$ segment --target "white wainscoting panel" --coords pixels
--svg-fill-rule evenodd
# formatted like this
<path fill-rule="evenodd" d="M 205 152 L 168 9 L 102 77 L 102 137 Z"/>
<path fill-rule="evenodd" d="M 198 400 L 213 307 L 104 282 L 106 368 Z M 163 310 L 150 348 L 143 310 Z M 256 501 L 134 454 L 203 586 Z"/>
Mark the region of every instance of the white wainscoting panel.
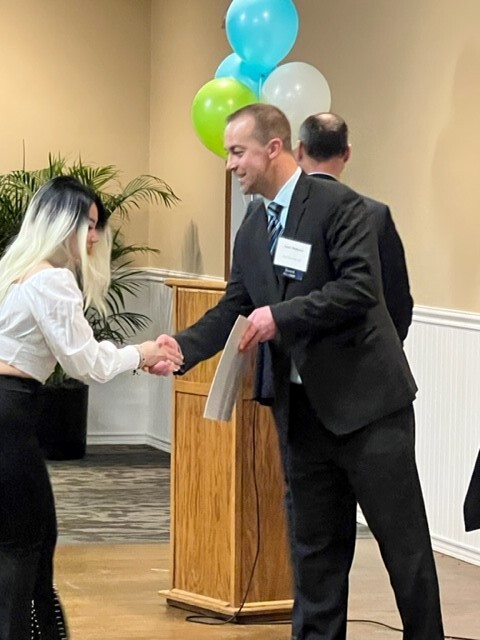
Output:
<path fill-rule="evenodd" d="M 415 406 L 416 418 L 417 458 L 427 509 L 434 548 L 447 554 L 480 565 L 480 531 L 465 533 L 463 519 L 463 501 L 480 445 L 480 315 L 455 312 L 444 310 L 415 307 L 414 320 L 405 346 L 408 358 L 419 388 Z"/>
<path fill-rule="evenodd" d="M 144 372 L 137 375 L 129 372 L 120 375 L 108 383 L 104 384 L 93 383 L 90 388 L 88 423 L 88 444 L 114 443 L 119 444 L 149 444 L 168 452 L 170 448 L 171 409 L 172 378 L 156 377 Z M 148 328 L 140 334 L 136 335 L 132 342 L 139 342 L 156 337 L 162 333 L 171 333 L 172 299 L 170 288 L 164 285 L 162 276 L 153 272 L 146 277 L 142 277 L 143 286 L 138 296 L 127 301 L 127 308 L 146 315 L 153 320 Z"/>

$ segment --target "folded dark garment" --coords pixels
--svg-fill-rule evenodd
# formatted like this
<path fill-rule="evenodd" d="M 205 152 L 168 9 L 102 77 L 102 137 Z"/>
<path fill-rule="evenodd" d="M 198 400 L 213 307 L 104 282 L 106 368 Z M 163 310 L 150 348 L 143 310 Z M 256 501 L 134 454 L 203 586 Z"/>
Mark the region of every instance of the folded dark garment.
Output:
<path fill-rule="evenodd" d="M 479 452 L 464 502 L 464 518 L 466 531 L 472 531 L 480 528 L 480 452 Z"/>

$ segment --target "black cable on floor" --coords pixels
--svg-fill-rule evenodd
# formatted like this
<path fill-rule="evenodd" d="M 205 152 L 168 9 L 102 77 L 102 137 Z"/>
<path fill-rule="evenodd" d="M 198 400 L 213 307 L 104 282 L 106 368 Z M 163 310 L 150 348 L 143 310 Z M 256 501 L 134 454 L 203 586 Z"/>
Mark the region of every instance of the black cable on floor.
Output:
<path fill-rule="evenodd" d="M 371 624 L 381 626 L 400 633 L 403 633 L 403 629 L 395 627 L 385 623 L 368 619 L 348 619 L 347 622 L 350 623 L 358 623 Z M 480 640 L 480 638 L 476 638 L 459 636 L 446 635 L 444 636 L 445 640 Z"/>
<path fill-rule="evenodd" d="M 231 623 L 236 621 L 245 604 L 251 585 L 258 560 L 260 549 L 260 506 L 258 484 L 256 470 L 256 444 L 257 410 L 257 403 L 254 403 L 254 412 L 252 428 L 252 466 L 255 495 L 256 513 L 256 549 L 254 559 L 248 581 L 242 601 L 239 607 L 230 617 L 226 618 L 209 614 L 203 614 L 189 615 L 184 619 L 188 622 L 211 625 L 222 625 Z"/>

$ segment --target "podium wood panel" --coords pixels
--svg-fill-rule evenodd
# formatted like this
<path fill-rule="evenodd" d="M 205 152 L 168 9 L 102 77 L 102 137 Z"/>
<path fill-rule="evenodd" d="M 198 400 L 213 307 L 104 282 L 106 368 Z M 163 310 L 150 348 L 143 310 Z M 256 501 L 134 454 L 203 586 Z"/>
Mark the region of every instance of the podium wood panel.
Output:
<path fill-rule="evenodd" d="M 242 591 L 247 586 L 257 547 L 257 525 L 256 518 L 258 493 L 260 551 L 249 593 L 248 601 L 259 601 L 288 600 L 292 594 L 288 543 L 284 507 L 284 484 L 278 449 L 278 442 L 276 428 L 269 409 L 252 401 L 242 400 L 243 411 L 240 450 L 238 455 L 242 457 L 242 494 L 240 502 L 242 529 L 241 561 Z M 241 455 L 247 451 L 249 455 Z"/>
<path fill-rule="evenodd" d="M 194 323 L 207 310 L 213 307 L 221 296 L 223 292 L 203 290 L 195 288 L 191 289 L 178 288 L 175 302 L 176 314 L 176 330 L 180 331 Z M 205 382 L 210 383 L 213 377 L 220 358 L 220 353 L 218 355 L 205 361 L 200 363 L 181 378 L 186 381 Z"/>
<path fill-rule="evenodd" d="M 226 425 L 222 428 L 212 421 L 202 419 L 206 397 L 177 394 L 175 411 L 176 427 L 176 449 L 179 454 L 175 459 L 177 481 L 174 488 L 175 517 L 177 536 L 173 551 L 173 583 L 183 591 L 207 594 L 211 597 L 225 600 L 229 597 L 231 568 L 226 561 L 232 554 L 232 543 L 229 520 L 230 514 L 232 477 L 231 459 L 232 435 Z"/>
<path fill-rule="evenodd" d="M 205 403 L 220 353 L 174 381 L 171 495 L 171 589 L 161 592 L 170 604 L 192 610 L 229 616 L 236 612 L 245 598 L 245 603 L 238 617 L 244 622 L 248 621 L 285 619 L 290 617 L 292 605 L 291 569 L 284 509 L 284 484 L 279 456 L 276 429 L 269 409 L 261 406 L 252 400 L 253 360 L 247 368 L 241 394 L 229 422 L 207 420 L 203 418 Z M 174 324 L 178 330 L 191 325 L 223 295 L 224 283 L 168 279 L 167 284 L 173 287 Z"/>

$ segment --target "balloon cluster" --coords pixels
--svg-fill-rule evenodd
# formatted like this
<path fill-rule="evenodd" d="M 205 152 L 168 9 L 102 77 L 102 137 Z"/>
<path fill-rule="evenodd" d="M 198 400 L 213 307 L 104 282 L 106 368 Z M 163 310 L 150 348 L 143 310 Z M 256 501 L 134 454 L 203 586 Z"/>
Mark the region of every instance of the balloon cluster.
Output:
<path fill-rule="evenodd" d="M 272 104 L 280 108 L 289 119 L 292 129 L 292 138 L 296 139 L 300 125 L 307 116 L 316 112 L 329 110 L 331 97 L 327 81 L 315 67 L 302 62 L 292 62 L 277 66 L 280 61 L 289 53 L 297 37 L 299 22 L 297 10 L 292 0 L 232 0 L 226 15 L 225 25 L 228 40 L 233 50 L 218 66 L 214 79 L 203 85 L 194 98 L 192 106 L 192 119 L 196 133 L 207 148 L 222 157 L 226 157 L 223 141 L 226 118 L 241 107 L 260 101 Z"/>

